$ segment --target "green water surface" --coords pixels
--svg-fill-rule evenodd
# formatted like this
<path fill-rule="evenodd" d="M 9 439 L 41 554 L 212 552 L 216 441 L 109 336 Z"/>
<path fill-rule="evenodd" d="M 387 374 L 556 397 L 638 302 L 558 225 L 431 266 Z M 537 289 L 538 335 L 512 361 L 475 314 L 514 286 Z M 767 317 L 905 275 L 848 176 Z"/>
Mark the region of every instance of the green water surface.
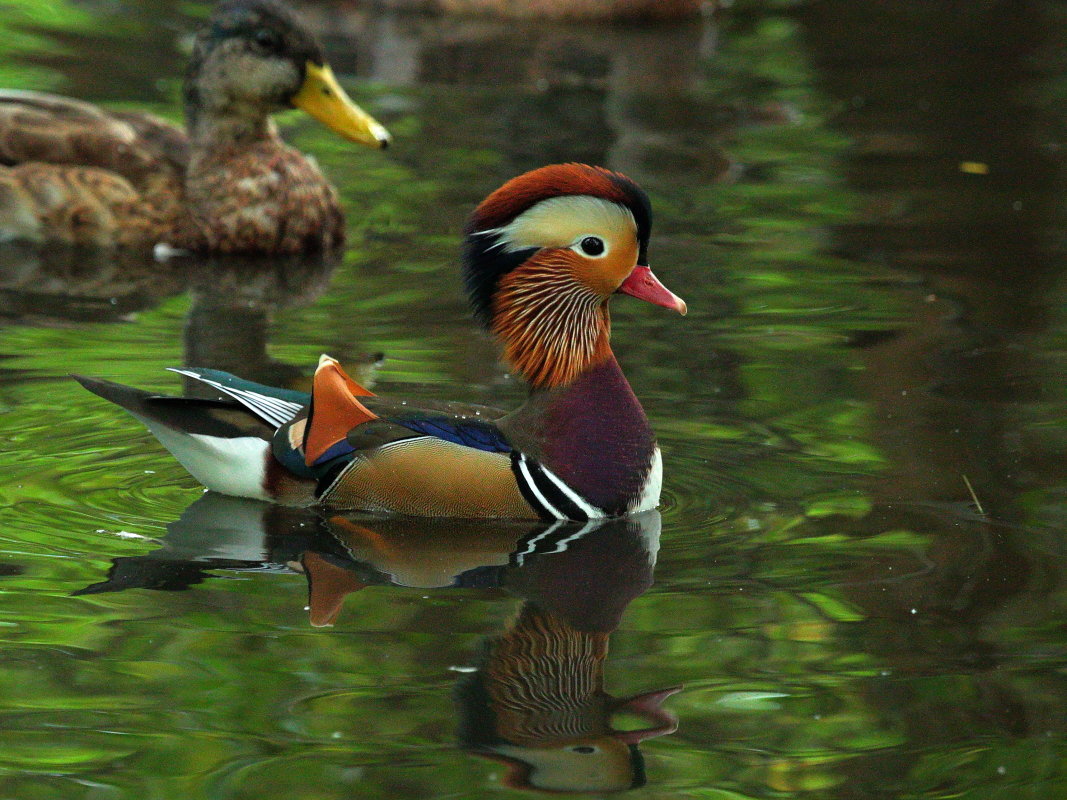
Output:
<path fill-rule="evenodd" d="M 294 112 L 279 119 L 288 139 L 314 155 L 344 196 L 350 243 L 336 263 L 239 264 L 0 250 L 0 799 L 472 798 L 522 796 L 552 776 L 595 795 L 636 782 L 635 798 L 1061 798 L 1067 796 L 1067 289 L 1064 278 L 1067 12 L 1056 2 L 940 4 L 916 0 L 738 0 L 709 18 L 659 27 L 445 20 L 326 0 L 301 4 L 344 84 L 396 137 L 386 154 L 357 149 Z M 215 366 L 273 384 L 300 385 L 324 351 L 371 375 L 380 393 L 514 406 L 523 396 L 469 316 L 458 285 L 458 233 L 473 204 L 511 175 L 568 159 L 608 165 L 640 181 L 654 201 L 653 269 L 690 307 L 686 318 L 623 298 L 613 303 L 613 346 L 662 443 L 666 471 L 661 515 L 587 531 L 439 526 L 289 512 L 205 494 L 142 427 L 65 377 L 72 371 L 180 394 L 183 385 L 165 366 Z M 201 2 L 9 0 L 0 12 L 0 79 L 10 87 L 49 90 L 176 119 L 189 34 L 210 8 Z M 516 732 L 479 688 L 513 642 L 531 648 L 541 624 L 552 641 L 599 656 L 530 655 L 524 673 L 579 733 Z M 323 599 L 348 593 L 332 628 L 310 625 Z M 651 717 L 625 699 L 682 686 Z M 613 762 L 622 731 L 649 733 Z M 582 701 L 578 679 L 603 684 Z"/>

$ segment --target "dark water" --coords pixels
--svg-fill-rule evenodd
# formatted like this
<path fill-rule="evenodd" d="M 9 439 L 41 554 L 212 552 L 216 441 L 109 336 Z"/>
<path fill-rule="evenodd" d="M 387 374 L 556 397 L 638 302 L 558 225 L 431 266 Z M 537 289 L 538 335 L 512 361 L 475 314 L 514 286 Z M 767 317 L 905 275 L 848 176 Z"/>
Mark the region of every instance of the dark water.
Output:
<path fill-rule="evenodd" d="M 398 798 L 514 796 L 530 785 L 602 792 L 646 781 L 633 795 L 669 798 L 1059 798 L 1067 796 L 1067 479 L 1067 331 L 1064 236 L 1067 15 L 1058 3 L 825 0 L 808 4 L 739 0 L 714 19 L 665 27 L 538 26 L 407 18 L 340 3 L 305 5 L 345 83 L 396 135 L 388 154 L 357 151 L 297 114 L 281 120 L 289 138 L 315 155 L 345 196 L 351 243 L 339 263 L 179 264 L 4 249 L 0 269 L 0 798 Z M 648 188 L 657 211 L 651 263 L 692 310 L 686 319 L 621 301 L 614 305 L 615 350 L 660 436 L 667 464 L 662 512 L 592 530 L 422 524 L 291 511 L 204 494 L 139 426 L 64 378 L 71 370 L 173 392 L 182 388 L 166 365 L 219 366 L 268 383 L 299 385 L 322 351 L 377 373 L 377 392 L 512 405 L 522 396 L 469 321 L 456 276 L 457 229 L 474 202 L 516 172 L 559 159 L 598 162 L 627 172 Z M 8 86 L 42 88 L 175 116 L 186 37 L 207 7 L 197 3 L 14 0 L 0 16 L 0 76 Z"/>

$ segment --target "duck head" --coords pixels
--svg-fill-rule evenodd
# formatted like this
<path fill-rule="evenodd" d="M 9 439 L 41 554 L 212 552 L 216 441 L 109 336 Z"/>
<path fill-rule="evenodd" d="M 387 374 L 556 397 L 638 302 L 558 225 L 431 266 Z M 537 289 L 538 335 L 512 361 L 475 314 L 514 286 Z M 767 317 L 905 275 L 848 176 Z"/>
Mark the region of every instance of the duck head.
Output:
<path fill-rule="evenodd" d="M 678 727 L 677 716 L 661 707 L 664 700 L 680 691 L 682 687 L 677 686 L 636 695 L 626 699 L 616 699 L 604 694 L 601 712 L 605 717 L 601 731 L 570 737 L 549 737 L 517 743 L 502 739 L 481 749 L 481 754 L 499 760 L 508 766 L 503 783 L 512 788 L 540 790 L 550 792 L 615 792 L 638 788 L 646 784 L 644 757 L 639 745 L 646 740 L 674 733 Z M 607 721 L 606 716 L 622 712 L 646 719 L 655 724 L 638 730 L 615 730 Z"/>
<path fill-rule="evenodd" d="M 546 166 L 512 179 L 490 195 L 477 207 L 467 226 L 464 253 L 465 282 L 475 313 L 482 323 L 504 342 L 506 360 L 534 387 L 566 386 L 586 369 L 610 356 L 608 302 L 615 293 L 624 293 L 686 314 L 686 305 L 654 276 L 647 263 L 652 210 L 646 193 L 629 178 L 603 168 L 579 164 Z"/>
<path fill-rule="evenodd" d="M 337 82 L 317 41 L 290 9 L 275 0 L 229 0 L 220 4 L 197 37 L 186 78 L 185 95 L 187 119 L 194 134 L 207 118 L 217 121 L 240 133 L 258 134 L 266 127 L 269 114 L 297 106 L 348 140 L 383 149 L 391 141 L 387 130 L 351 100 Z"/>

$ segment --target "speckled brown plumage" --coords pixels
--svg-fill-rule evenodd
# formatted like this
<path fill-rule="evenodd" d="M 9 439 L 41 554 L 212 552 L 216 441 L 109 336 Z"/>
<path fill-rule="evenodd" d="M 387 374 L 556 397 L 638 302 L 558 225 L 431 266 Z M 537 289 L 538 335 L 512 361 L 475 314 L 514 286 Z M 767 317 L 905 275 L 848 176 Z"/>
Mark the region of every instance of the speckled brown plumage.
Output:
<path fill-rule="evenodd" d="M 176 245 L 190 249 L 230 252 L 264 251 L 284 253 L 331 249 L 344 243 L 344 219 L 337 193 L 314 164 L 296 150 L 286 146 L 276 135 L 235 151 L 194 152 L 185 185 L 187 214 L 175 238 Z"/>
<path fill-rule="evenodd" d="M 268 115 L 296 104 L 345 137 L 381 148 L 389 135 L 345 96 L 326 66 L 319 46 L 290 11 L 275 0 L 227 0 L 197 36 L 184 91 L 189 133 L 147 114 L 110 112 L 80 101 L 34 92 L 0 91 L 0 240 L 148 249 L 159 243 L 194 251 L 283 254 L 333 249 L 344 241 L 343 215 L 337 194 L 314 163 L 282 141 Z"/>
<path fill-rule="evenodd" d="M 149 246 L 175 229 L 181 217 L 186 144 L 184 133 L 155 118 L 136 114 L 113 115 L 86 103 L 36 93 L 4 92 L 0 94 L 0 161 L 6 166 L 0 166 L 0 238 L 97 246 L 136 246 L 144 241 Z"/>

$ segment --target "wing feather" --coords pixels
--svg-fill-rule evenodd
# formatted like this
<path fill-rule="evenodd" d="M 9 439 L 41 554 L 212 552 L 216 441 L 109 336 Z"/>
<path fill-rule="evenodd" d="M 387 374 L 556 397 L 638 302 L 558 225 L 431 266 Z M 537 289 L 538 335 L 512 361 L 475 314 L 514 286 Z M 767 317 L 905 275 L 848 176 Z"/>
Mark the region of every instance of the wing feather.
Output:
<path fill-rule="evenodd" d="M 181 129 L 150 115 L 126 112 L 110 113 L 91 104 L 44 93 L 0 89 L 0 240 L 50 241 L 93 246 L 149 246 L 174 235 L 181 218 L 184 201 L 184 176 L 189 145 Z"/>
<path fill-rule="evenodd" d="M 89 103 L 46 93 L 0 89 L 0 162 L 9 165 L 37 162 L 60 165 L 102 168 L 123 176 L 137 185 L 146 174 L 163 170 L 183 173 L 188 159 L 188 144 L 186 135 L 181 129 L 149 114 L 129 112 L 109 112 Z"/>
<path fill-rule="evenodd" d="M 277 429 L 294 419 L 306 404 L 268 394 L 251 388 L 258 385 L 236 379 L 229 381 L 224 379 L 234 377 L 220 371 L 189 368 L 168 368 L 173 372 L 196 379 L 235 400 L 265 422 Z M 275 390 L 275 392 L 285 392 L 285 390 Z M 290 395 L 299 394 L 294 392 Z"/>
<path fill-rule="evenodd" d="M 514 478 L 510 457 L 503 453 L 483 451 L 432 436 L 416 436 L 387 444 L 372 451 L 357 452 L 349 463 L 321 493 L 320 500 L 332 506 L 430 517 L 479 518 L 537 518 L 537 514 L 524 498 Z"/>

